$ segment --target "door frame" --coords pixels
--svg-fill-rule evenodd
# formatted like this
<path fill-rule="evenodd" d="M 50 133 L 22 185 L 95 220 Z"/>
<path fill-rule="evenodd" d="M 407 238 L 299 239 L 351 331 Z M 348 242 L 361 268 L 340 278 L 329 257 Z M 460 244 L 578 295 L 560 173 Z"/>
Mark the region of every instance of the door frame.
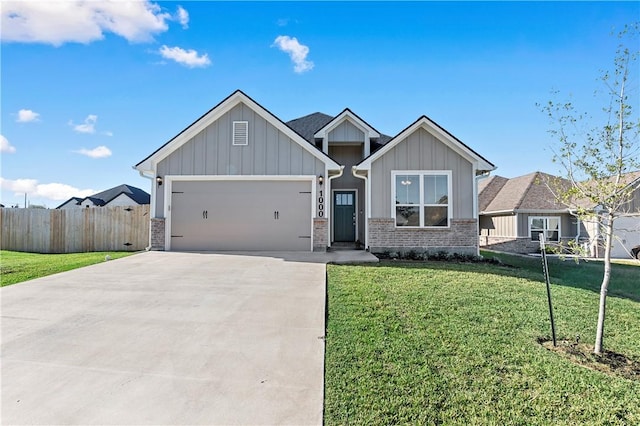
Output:
<path fill-rule="evenodd" d="M 171 251 L 171 213 L 172 191 L 172 183 L 175 181 L 256 181 L 308 181 L 310 186 L 311 196 L 311 203 L 310 210 L 311 214 L 310 221 L 310 242 L 309 251 L 313 251 L 314 233 L 313 235 L 314 223 L 314 219 L 316 216 L 315 202 L 316 198 L 317 176 L 313 175 L 165 175 L 163 179 L 164 193 L 165 243 L 165 251 Z M 153 185 L 157 185 L 154 181 Z"/>
<path fill-rule="evenodd" d="M 354 243 L 358 240 L 359 222 L 359 213 L 358 206 L 359 208 L 358 197 L 358 188 L 332 188 L 331 191 L 331 244 L 335 243 L 335 229 L 334 224 L 335 212 L 334 208 L 335 196 L 335 192 L 354 192 L 355 210 L 355 236 Z"/>

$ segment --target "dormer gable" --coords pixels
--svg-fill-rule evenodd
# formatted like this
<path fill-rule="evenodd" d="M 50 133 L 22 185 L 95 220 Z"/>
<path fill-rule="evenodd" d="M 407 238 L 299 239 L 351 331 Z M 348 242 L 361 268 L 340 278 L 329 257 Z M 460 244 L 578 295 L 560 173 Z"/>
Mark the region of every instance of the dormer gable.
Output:
<path fill-rule="evenodd" d="M 322 139 L 322 148 L 323 152 L 328 153 L 328 148 L 330 143 L 338 143 L 342 142 L 351 143 L 361 143 L 364 145 L 363 149 L 364 157 L 370 156 L 371 144 L 371 139 L 380 137 L 380 133 L 348 108 L 346 108 L 314 134 L 314 138 Z"/>

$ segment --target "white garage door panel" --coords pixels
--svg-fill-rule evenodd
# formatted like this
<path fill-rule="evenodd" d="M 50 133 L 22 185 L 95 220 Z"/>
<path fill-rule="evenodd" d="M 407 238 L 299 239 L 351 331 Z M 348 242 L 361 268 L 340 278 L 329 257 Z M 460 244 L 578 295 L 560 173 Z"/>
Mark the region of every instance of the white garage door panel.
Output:
<path fill-rule="evenodd" d="M 619 217 L 614 223 L 614 233 L 616 237 L 613 242 L 612 247 L 612 257 L 617 258 L 631 258 L 630 252 L 633 247 L 640 244 L 640 217 Z"/>
<path fill-rule="evenodd" d="M 311 198 L 309 181 L 175 181 L 172 186 L 171 223 L 171 250 L 311 250 Z"/>

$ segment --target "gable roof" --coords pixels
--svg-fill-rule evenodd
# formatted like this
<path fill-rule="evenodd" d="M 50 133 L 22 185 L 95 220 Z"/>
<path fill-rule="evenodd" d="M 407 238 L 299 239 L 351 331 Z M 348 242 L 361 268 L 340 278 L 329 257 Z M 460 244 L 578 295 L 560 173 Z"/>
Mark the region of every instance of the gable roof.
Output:
<path fill-rule="evenodd" d="M 371 163 L 379 158 L 389 151 L 395 146 L 420 128 L 422 128 L 433 135 L 439 140 L 471 162 L 477 162 L 477 172 L 483 172 L 495 170 L 495 166 L 479 154 L 425 115 L 423 115 L 393 138 L 381 148 L 364 159 L 354 167 L 357 169 L 370 169 Z"/>
<path fill-rule="evenodd" d="M 314 143 L 314 135 L 317 130 L 323 127 L 334 118 L 331 116 L 320 112 L 316 112 L 311 114 L 286 122 L 287 125 L 299 134 L 306 140 L 311 143 Z"/>
<path fill-rule="evenodd" d="M 490 202 L 495 198 L 506 183 L 509 179 L 496 175 L 492 175 L 487 178 L 480 181 L 478 185 L 478 207 L 480 212 L 485 211 Z"/>
<path fill-rule="evenodd" d="M 318 112 L 317 112 L 288 121 L 286 124 L 303 137 L 310 143 L 315 144 L 316 140 L 315 134 L 324 127 L 336 118 L 332 116 Z M 371 150 L 372 152 L 392 139 L 392 137 L 385 134 L 379 133 L 379 136 L 370 138 L 372 145 Z"/>
<path fill-rule="evenodd" d="M 328 133 L 343 122 L 347 120 L 351 122 L 366 134 L 368 133 L 370 138 L 376 138 L 380 137 L 380 133 L 348 108 L 345 108 L 343 111 L 315 132 L 314 137 L 323 138 Z"/>
<path fill-rule="evenodd" d="M 92 195 L 84 198 L 72 197 L 56 207 L 58 209 L 72 201 L 77 205 L 81 204 L 84 200 L 90 200 L 95 206 L 104 206 L 123 193 L 139 205 L 150 204 L 150 196 L 145 190 L 125 184 L 120 185 Z"/>
<path fill-rule="evenodd" d="M 314 156 L 324 162 L 331 169 L 339 169 L 340 167 L 334 160 L 320 150 L 298 133 L 269 111 L 240 90 L 237 90 L 230 95 L 199 118 L 151 154 L 134 166 L 134 168 L 141 172 L 155 172 L 155 168 L 157 164 L 195 136 L 238 104 L 243 103 L 268 122 Z"/>
<path fill-rule="evenodd" d="M 568 185 L 568 181 L 542 172 L 535 172 L 511 179 L 495 176 L 498 180 L 487 182 L 479 192 L 479 200 L 480 212 L 485 214 L 515 212 L 522 211 L 533 212 L 537 211 L 544 212 L 552 212 L 569 211 L 568 206 L 557 201 L 553 191 L 549 188 L 550 184 Z M 499 191 L 494 190 L 500 185 Z"/>

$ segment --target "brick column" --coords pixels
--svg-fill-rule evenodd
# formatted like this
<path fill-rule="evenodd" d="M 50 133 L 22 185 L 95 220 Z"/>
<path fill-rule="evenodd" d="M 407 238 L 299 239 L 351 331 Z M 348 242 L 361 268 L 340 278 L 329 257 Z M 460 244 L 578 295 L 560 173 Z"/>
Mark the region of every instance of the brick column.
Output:
<path fill-rule="evenodd" d="M 165 218 L 151 218 L 151 250 L 158 251 L 164 251 L 165 247 Z"/>
<path fill-rule="evenodd" d="M 328 244 L 327 240 L 328 228 L 328 220 L 325 218 L 313 218 L 313 252 L 325 252 Z"/>

